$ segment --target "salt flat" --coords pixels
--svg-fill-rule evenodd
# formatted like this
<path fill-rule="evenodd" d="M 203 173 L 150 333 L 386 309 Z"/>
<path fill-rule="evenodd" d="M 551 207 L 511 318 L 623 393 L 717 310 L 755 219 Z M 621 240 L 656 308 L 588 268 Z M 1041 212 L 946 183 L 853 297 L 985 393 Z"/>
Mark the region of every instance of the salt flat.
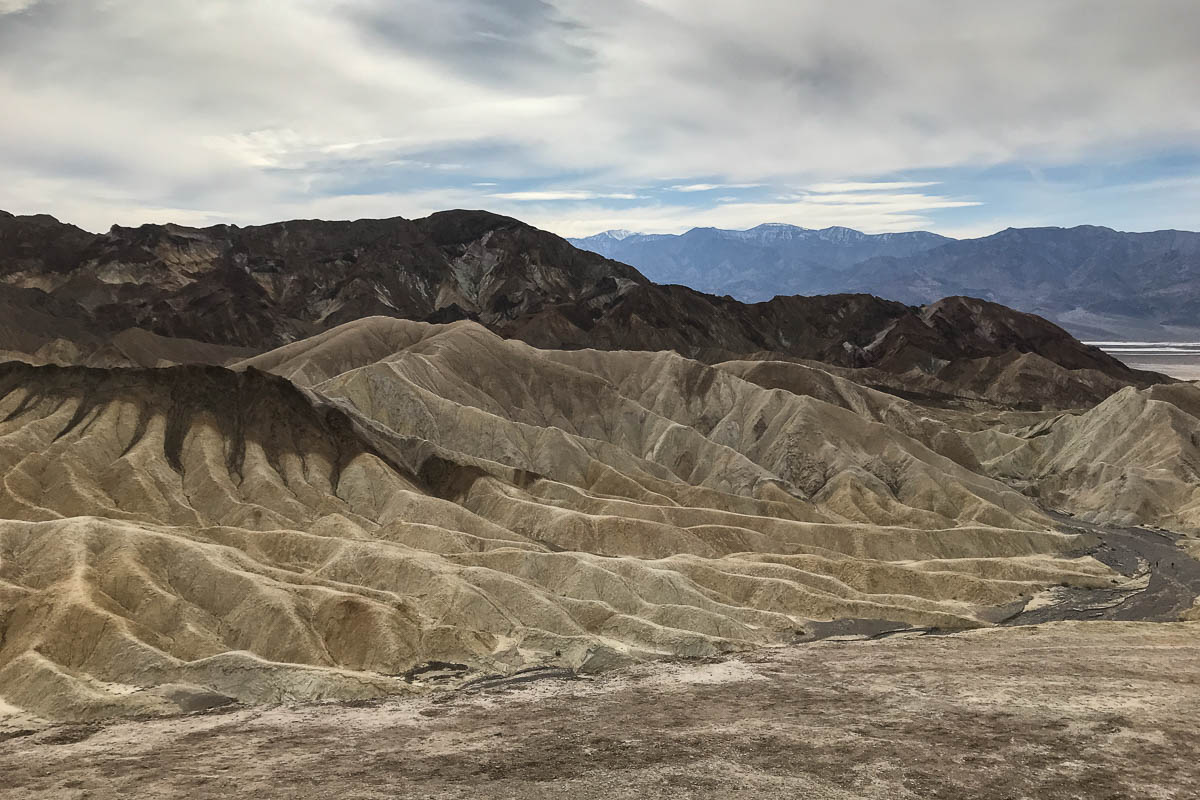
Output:
<path fill-rule="evenodd" d="M 1132 368 L 1157 372 L 1183 380 L 1200 380 L 1200 343 L 1192 342 L 1092 342 Z"/>

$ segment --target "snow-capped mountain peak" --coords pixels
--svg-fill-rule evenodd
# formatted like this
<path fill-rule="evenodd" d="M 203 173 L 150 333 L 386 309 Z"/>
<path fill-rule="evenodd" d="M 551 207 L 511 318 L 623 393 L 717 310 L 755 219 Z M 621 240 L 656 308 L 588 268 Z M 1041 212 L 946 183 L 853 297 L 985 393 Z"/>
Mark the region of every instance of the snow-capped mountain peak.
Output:
<path fill-rule="evenodd" d="M 605 231 L 596 235 L 609 238 L 617 241 L 621 241 L 630 237 L 640 235 L 639 232 L 622 229 L 614 229 Z"/>

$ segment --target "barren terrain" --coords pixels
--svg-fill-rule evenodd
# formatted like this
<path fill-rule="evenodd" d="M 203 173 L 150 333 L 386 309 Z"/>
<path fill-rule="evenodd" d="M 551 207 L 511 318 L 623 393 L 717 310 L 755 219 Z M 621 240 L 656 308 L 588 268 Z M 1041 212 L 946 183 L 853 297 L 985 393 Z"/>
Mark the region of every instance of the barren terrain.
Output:
<path fill-rule="evenodd" d="M 586 679 L 546 678 L 400 700 L 265 708 L 230 707 L 180 718 L 59 726 L 0 742 L 4 798 L 223 798 L 236 795 L 264 798 L 578 798 L 717 797 L 909 798 L 1059 799 L 1190 798 L 1200 778 L 1200 749 L 1194 729 L 1200 710 L 1200 633 L 1194 624 L 1067 622 L 1031 627 L 990 629 L 945 636 L 900 636 L 876 640 L 833 640 L 761 650 L 730 660 L 646 664 Z"/>
<path fill-rule="evenodd" d="M 9 218 L 0 255 L 1 356 L 0 459 L 0 791 L 19 797 L 513 797 L 732 796 L 1061 798 L 1180 797 L 1195 783 L 1200 557 L 1200 386 L 1130 368 L 1044 320 L 971 297 L 951 297 L 918 309 L 868 296 L 786 297 L 754 306 L 665 286 L 506 217 L 450 211 L 424 220 L 283 223 L 252 229 L 147 226 L 78 237 L 50 218 Z"/>
<path fill-rule="evenodd" d="M 1198 387 L 1184 384 L 1122 389 L 1094 408 L 1070 413 L 963 408 L 934 411 L 812 366 L 782 362 L 732 362 L 711 366 L 670 353 L 544 350 L 499 337 L 470 320 L 442 325 L 370 317 L 233 365 L 132 369 L 5 365 L 0 370 L 0 695 L 6 704 L 46 721 L 90 721 L 121 714 L 173 714 L 224 697 L 247 704 L 362 699 L 420 691 L 406 676 L 433 661 L 460 665 L 457 680 L 544 666 L 590 672 L 661 657 L 711 657 L 812 638 L 847 619 L 948 631 L 991 625 L 1024 611 L 1041 620 L 1077 616 L 1064 609 L 1140 597 L 1140 612 L 1119 619 L 1185 619 L 1195 616 L 1196 575 L 1187 569 L 1200 520 Z M 1166 540 L 1145 528 L 1111 535 L 1093 525 L 1159 525 L 1184 535 Z"/>

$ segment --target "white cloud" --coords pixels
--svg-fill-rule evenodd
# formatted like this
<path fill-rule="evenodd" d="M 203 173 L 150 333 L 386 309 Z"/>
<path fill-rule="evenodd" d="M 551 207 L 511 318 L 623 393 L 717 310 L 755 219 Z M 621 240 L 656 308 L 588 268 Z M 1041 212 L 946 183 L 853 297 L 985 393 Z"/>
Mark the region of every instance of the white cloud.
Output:
<path fill-rule="evenodd" d="M 694 227 L 748 228 L 766 222 L 783 222 L 811 228 L 820 228 L 838 225 L 873 233 L 933 228 L 929 212 L 980 205 L 979 201 L 910 193 L 841 194 L 788 196 L 769 201 L 745 201 L 731 196 L 712 206 L 661 203 L 624 207 L 599 207 L 581 204 L 566 210 L 549 205 L 522 209 L 522 219 L 565 236 L 584 236 L 608 229 L 628 229 L 646 233 L 679 233 Z"/>
<path fill-rule="evenodd" d="M 857 192 L 862 191 L 885 191 L 906 189 L 921 188 L 939 185 L 939 181 L 905 182 L 865 182 L 843 181 L 819 183 L 806 187 L 809 191 L 823 193 Z"/>
<path fill-rule="evenodd" d="M 35 5 L 40 0 L 0 0 L 0 15 L 18 13 L 28 9 Z"/>
<path fill-rule="evenodd" d="M 602 193 L 580 190 L 546 190 L 544 191 L 522 191 L 490 194 L 492 198 L 525 202 L 534 201 L 577 201 L 603 199 L 611 199 L 630 200 L 639 199 L 639 195 L 628 193 Z"/>
<path fill-rule="evenodd" d="M 694 227 L 714 227 L 745 229 L 766 222 L 782 222 L 810 228 L 819 228 L 840 225 L 872 233 L 914 230 L 927 227 L 928 219 L 915 209 L 907 211 L 883 206 L 867 207 L 844 207 L 813 205 L 800 201 L 796 202 L 736 202 L 701 208 L 683 205 L 666 205 L 644 206 L 626 209 L 606 208 L 579 209 L 572 212 L 556 212 L 552 209 L 540 209 L 525 213 L 524 218 L 532 223 L 565 236 L 585 236 L 607 229 L 629 229 L 647 233 L 679 233 Z"/>
<path fill-rule="evenodd" d="M 959 208 L 983 205 L 980 201 L 962 200 L 919 194 L 859 193 L 851 192 L 839 194 L 812 194 L 803 199 L 807 203 L 830 206 L 865 205 L 904 210 L 927 210 L 943 208 Z"/>
<path fill-rule="evenodd" d="M 672 191 L 688 193 L 699 192 L 705 192 L 720 189 L 740 189 L 761 187 L 764 184 L 756 183 L 724 184 L 701 183 L 691 184 L 675 185 L 667 187 Z"/>
<path fill-rule="evenodd" d="M 1194 42 L 1200 7 L 1194 0 L 1160 0 L 1152 4 L 1073 0 L 984 3 L 752 0 L 737 5 L 679 0 L 509 0 L 266 0 L 256 1 L 106 0 L 102 3 L 0 1 L 0 208 L 42 210 L 91 225 L 129 219 L 131 209 L 244 222 L 285 217 L 298 209 L 413 214 L 419 197 L 508 210 L 566 227 L 620 217 L 593 228 L 734 224 L 750 213 L 781 214 L 809 225 L 828 220 L 877 229 L 928 222 L 930 210 L 965 208 L 979 200 L 922 193 L 935 182 L 867 179 L 1018 162 L 1034 168 L 1066 162 L 1101 164 L 1195 146 L 1200 136 L 1200 53 Z M 556 188 L 560 186 L 661 187 L 680 193 L 680 204 L 642 207 L 647 223 L 612 201 L 645 200 L 632 192 Z M 762 185 L 807 191 L 774 203 L 729 202 L 730 190 Z M 451 191 L 475 179 L 523 191 Z"/>

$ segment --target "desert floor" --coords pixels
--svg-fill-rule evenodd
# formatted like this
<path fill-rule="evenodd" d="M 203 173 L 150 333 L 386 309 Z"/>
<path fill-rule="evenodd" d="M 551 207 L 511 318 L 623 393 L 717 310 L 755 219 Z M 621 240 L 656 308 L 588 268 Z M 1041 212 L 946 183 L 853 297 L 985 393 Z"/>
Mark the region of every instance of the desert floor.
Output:
<path fill-rule="evenodd" d="M 1191 381 L 1200 380 L 1200 356 L 1189 354 L 1120 354 L 1116 356 L 1129 367 L 1136 369 L 1157 372 L 1183 380 Z"/>
<path fill-rule="evenodd" d="M 729 661 L 648 663 L 584 679 L 553 672 L 411 699 L 269 708 L 228 707 L 182 717 L 54 727 L 26 733 L 10 730 L 0 745 L 0 796 L 15 798 L 191 797 L 322 798 L 623 798 L 627 797 L 988 798 L 1189 798 L 1200 783 L 1200 624 L 1186 623 L 1057 622 L 1046 625 L 987 629 L 952 635 L 906 634 L 877 639 L 836 639 L 755 651 Z"/>

